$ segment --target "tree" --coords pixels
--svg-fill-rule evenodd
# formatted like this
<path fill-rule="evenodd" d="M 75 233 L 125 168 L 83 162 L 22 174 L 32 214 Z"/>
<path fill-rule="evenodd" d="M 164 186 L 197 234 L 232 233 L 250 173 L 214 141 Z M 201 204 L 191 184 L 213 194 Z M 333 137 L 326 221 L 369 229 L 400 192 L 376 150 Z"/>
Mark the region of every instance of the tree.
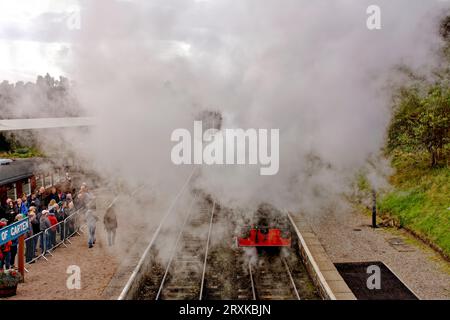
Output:
<path fill-rule="evenodd" d="M 58 81 L 48 74 L 44 76 L 38 76 L 35 83 L 31 82 L 24 83 L 20 81 L 14 84 L 7 81 L 0 82 L 0 119 L 19 118 L 66 117 L 83 115 L 83 110 L 77 100 L 73 86 L 68 79 L 61 77 Z"/>
<path fill-rule="evenodd" d="M 394 116 L 390 125 L 388 135 L 388 145 L 389 149 L 401 148 L 408 151 L 425 150 L 430 154 L 430 165 L 433 167 L 438 165 L 444 146 L 450 142 L 450 88 L 446 86 L 435 85 L 430 88 L 426 94 L 421 94 L 418 88 L 403 89 L 400 93 L 398 101 L 394 109 Z"/>

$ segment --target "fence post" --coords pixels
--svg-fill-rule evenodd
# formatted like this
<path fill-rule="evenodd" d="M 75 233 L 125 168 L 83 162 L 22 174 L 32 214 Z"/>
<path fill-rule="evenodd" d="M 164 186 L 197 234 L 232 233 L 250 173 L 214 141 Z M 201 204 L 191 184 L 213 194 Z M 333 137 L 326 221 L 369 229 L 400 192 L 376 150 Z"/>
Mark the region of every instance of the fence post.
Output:
<path fill-rule="evenodd" d="M 71 237 L 70 230 L 68 229 L 67 222 L 70 217 L 71 216 L 69 216 L 64 219 L 64 226 L 65 234 L 64 241 L 66 241 L 70 244 L 72 244 L 69 238 Z"/>
<path fill-rule="evenodd" d="M 41 252 L 41 256 L 47 261 L 48 261 L 47 257 L 45 257 L 46 252 L 47 248 L 47 247 L 46 230 L 42 231 L 41 230 L 42 235 L 41 246 L 42 244 Z"/>
<path fill-rule="evenodd" d="M 24 258 L 25 260 L 24 251 L 25 239 L 25 235 L 23 235 L 19 237 L 18 250 L 18 267 L 19 271 L 22 275 L 22 282 L 24 282 L 24 275 L 25 277 L 24 270 Z"/>
<path fill-rule="evenodd" d="M 44 235 L 44 242 L 45 250 L 44 257 L 46 253 L 49 253 L 52 257 L 53 255 L 50 250 L 52 249 L 51 245 L 48 249 L 47 247 L 49 243 L 49 240 L 51 243 L 51 237 L 50 237 L 48 232 L 51 227 L 46 229 L 45 228 Z"/>

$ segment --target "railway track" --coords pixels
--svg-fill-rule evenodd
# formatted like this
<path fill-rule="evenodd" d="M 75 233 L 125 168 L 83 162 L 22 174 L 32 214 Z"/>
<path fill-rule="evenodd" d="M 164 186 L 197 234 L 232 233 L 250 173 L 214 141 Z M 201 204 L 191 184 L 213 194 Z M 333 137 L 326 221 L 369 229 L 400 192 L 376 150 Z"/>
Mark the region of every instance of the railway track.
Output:
<path fill-rule="evenodd" d="M 212 230 L 211 240 L 212 245 L 207 258 L 204 287 L 202 299 L 209 300 L 252 300 L 252 295 L 250 279 L 247 271 L 243 251 L 236 247 L 235 235 L 234 233 L 235 227 L 234 222 L 235 216 L 232 211 L 225 208 L 219 208 L 216 212 L 216 216 Z"/>
<path fill-rule="evenodd" d="M 181 231 L 171 257 L 167 266 L 155 299 L 182 300 L 191 300 L 201 298 L 204 282 L 204 276 L 209 239 L 209 235 L 213 222 L 215 203 L 210 204 L 207 202 L 201 204 L 198 212 L 192 216 L 189 213 L 185 223 L 185 227 Z M 206 225 L 210 225 L 208 229 L 202 228 Z"/>
<path fill-rule="evenodd" d="M 150 271 L 141 283 L 138 294 L 137 299 L 155 300 L 285 300 L 320 299 L 306 271 L 294 249 L 289 248 L 275 254 L 260 252 L 254 249 L 247 249 L 247 255 L 244 250 L 235 246 L 233 217 L 233 213 L 229 210 L 221 208 L 213 201 L 201 200 L 194 201 L 186 215 L 166 263 L 162 263 L 157 257 L 158 253 L 154 253 L 154 257 Z M 248 258 L 249 250 L 256 263 L 250 264 Z"/>
<path fill-rule="evenodd" d="M 202 199 L 200 202 L 197 194 L 192 201 L 177 236 L 176 241 L 171 249 L 167 264 L 162 263 L 157 257 L 158 251 L 151 252 L 153 256 L 151 270 L 144 280 L 140 287 L 138 299 L 173 300 L 189 300 L 200 299 L 203 293 L 208 252 L 211 231 L 214 219 L 215 202 Z"/>
<path fill-rule="evenodd" d="M 157 300 L 235 300 L 292 299 L 321 299 L 301 260 L 297 246 L 283 250 L 274 255 L 259 251 L 254 248 L 237 248 L 235 231 L 242 227 L 236 224 L 236 213 L 229 209 L 220 206 L 208 196 L 198 191 L 189 192 L 189 185 L 197 171 L 193 170 L 174 199 L 153 235 L 118 299 Z"/>
<path fill-rule="evenodd" d="M 249 274 L 251 278 L 252 292 L 254 300 L 301 300 L 300 296 L 289 266 L 287 263 L 285 258 L 277 256 L 264 255 L 259 258 L 256 268 L 249 263 Z"/>

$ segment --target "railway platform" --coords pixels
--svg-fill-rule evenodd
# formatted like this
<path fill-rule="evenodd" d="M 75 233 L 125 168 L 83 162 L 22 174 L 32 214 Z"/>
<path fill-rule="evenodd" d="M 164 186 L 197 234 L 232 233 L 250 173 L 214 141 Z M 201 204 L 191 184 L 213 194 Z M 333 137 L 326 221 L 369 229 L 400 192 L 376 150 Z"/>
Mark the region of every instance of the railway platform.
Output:
<path fill-rule="evenodd" d="M 356 298 L 328 256 L 318 238 L 304 218 L 301 213 L 294 214 L 292 213 L 288 213 L 289 218 L 293 226 L 299 241 L 298 242 L 303 261 L 307 269 L 315 284 L 319 289 L 323 298 L 325 299 L 338 300 L 356 300 Z"/>

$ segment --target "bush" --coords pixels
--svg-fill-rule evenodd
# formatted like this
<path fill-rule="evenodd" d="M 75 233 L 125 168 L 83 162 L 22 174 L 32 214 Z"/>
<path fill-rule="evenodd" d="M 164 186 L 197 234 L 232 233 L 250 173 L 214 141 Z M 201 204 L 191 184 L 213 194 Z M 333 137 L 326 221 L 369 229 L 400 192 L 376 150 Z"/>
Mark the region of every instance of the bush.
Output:
<path fill-rule="evenodd" d="M 424 93 L 416 88 L 404 89 L 400 92 L 394 111 L 394 116 L 390 125 L 388 135 L 388 147 L 390 151 L 398 149 L 408 152 L 413 152 L 428 151 L 430 158 L 430 165 L 433 167 L 437 166 L 440 160 L 445 160 L 446 155 L 445 150 L 450 141 L 450 90 L 444 85 L 442 86 L 436 85 L 431 87 Z"/>

